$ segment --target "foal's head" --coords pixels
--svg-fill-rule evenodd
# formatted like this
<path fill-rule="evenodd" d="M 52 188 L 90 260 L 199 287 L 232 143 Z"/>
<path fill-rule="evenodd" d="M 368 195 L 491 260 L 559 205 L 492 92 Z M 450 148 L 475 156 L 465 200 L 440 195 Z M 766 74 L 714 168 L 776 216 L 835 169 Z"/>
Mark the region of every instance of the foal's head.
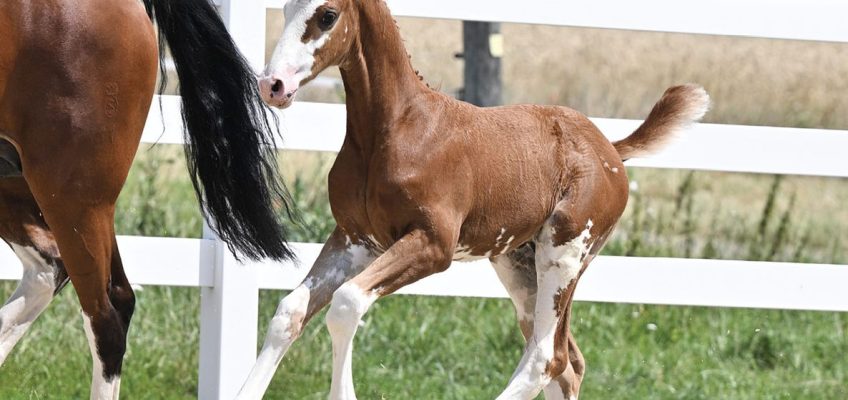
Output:
<path fill-rule="evenodd" d="M 284 8 L 285 20 L 284 30 L 271 59 L 260 81 L 261 94 L 265 102 L 272 106 L 286 108 L 291 104 L 299 87 L 309 81 L 326 68 L 343 63 L 355 41 L 355 33 L 359 29 L 357 12 L 352 0 L 288 0 Z"/>

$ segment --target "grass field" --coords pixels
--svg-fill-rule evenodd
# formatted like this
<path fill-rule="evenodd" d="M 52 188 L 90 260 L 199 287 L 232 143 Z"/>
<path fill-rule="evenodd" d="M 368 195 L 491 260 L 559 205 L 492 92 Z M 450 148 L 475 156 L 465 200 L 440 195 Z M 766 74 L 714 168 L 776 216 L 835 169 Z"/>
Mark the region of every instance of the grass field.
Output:
<path fill-rule="evenodd" d="M 703 82 L 716 102 L 708 121 L 848 129 L 848 45 L 505 25 L 507 41 L 506 76 L 508 101 L 568 104 L 593 116 L 642 118 L 664 87 L 675 81 Z M 576 303 L 573 328 L 588 362 L 583 399 L 848 399 L 848 314 L 833 313 Z M 635 184 L 628 210 L 604 254 L 847 263 L 848 235 L 848 185 L 844 179 L 781 177 L 739 174 L 631 169 L 628 173 Z M 521 354 L 522 343 L 509 301 L 397 296 L 376 303 L 357 336 L 354 365 L 360 399 L 474 399 L 494 397 L 505 384 Z M 198 289 L 146 287 L 139 295 L 122 385 L 124 399 L 177 399 L 197 396 Z M 72 287 L 58 297 L 0 369 L 0 399 L 63 399 L 88 397 L 90 360 Z M 122 234 L 198 237 L 201 221 L 177 147 L 143 147 L 119 203 L 117 230 Z M 329 389 L 331 348 L 320 315 L 286 357 L 266 398 L 275 399 L 324 398 Z M 332 227 L 326 196 L 326 173 L 334 157 L 328 154 L 286 152 L 282 166 L 305 223 L 294 228 L 297 241 L 322 241 Z M 459 47 L 459 22 L 399 20 L 416 65 L 434 85 L 450 92 L 459 87 L 460 62 L 446 62 Z M 266 291 L 261 294 L 261 334 L 282 292 Z M 305 97 L 327 101 L 340 98 L 338 94 L 313 92 Z M 11 294 L 15 283 L 0 281 L 0 296 Z M 540 48 L 539 43 L 556 43 L 558 49 Z"/>

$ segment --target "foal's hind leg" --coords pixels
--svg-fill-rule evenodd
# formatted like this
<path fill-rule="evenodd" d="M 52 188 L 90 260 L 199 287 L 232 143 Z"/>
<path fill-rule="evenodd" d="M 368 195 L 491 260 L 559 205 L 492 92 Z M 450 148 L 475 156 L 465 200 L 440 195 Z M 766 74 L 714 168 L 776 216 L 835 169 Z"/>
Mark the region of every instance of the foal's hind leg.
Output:
<path fill-rule="evenodd" d="M 533 328 L 525 352 L 506 389 L 498 398 L 503 399 L 529 399 L 535 396 L 556 377 L 562 375 L 571 366 L 568 349 L 568 330 L 572 295 L 590 249 L 592 221 L 587 219 L 577 222 L 575 218 L 558 210 L 544 226 L 535 240 L 536 248 L 535 261 L 537 277 L 537 289 Z M 572 228 L 575 226 L 585 226 L 582 231 Z"/>
<path fill-rule="evenodd" d="M 535 250 L 531 244 L 526 244 L 508 254 L 492 258 L 492 264 L 500 280 L 506 289 L 515 307 L 517 318 L 521 332 L 528 344 L 533 332 L 536 296 L 537 288 L 535 264 Z M 582 354 L 577 347 L 570 330 L 568 336 L 570 362 L 563 374 L 555 378 L 545 387 L 544 392 L 546 400 L 573 399 L 577 397 L 585 366 Z"/>

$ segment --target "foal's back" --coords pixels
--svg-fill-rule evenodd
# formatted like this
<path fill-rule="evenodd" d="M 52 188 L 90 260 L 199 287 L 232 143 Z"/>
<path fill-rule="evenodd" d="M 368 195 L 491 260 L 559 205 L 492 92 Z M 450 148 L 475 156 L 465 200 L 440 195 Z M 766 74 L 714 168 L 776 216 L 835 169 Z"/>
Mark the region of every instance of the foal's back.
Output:
<path fill-rule="evenodd" d="M 616 220 L 623 210 L 627 200 L 627 177 L 619 154 L 593 123 L 582 114 L 569 108 L 556 106 L 520 105 L 480 108 L 436 93 L 432 98 L 427 110 L 408 112 L 408 129 L 401 156 L 393 157 L 398 164 L 389 170 L 401 171 L 426 164 L 432 182 L 437 182 L 442 196 L 450 194 L 454 206 L 465 214 L 459 243 L 495 242 L 503 230 L 511 233 L 515 245 L 530 239 L 550 216 L 556 204 L 569 197 L 580 203 L 606 203 L 603 214 L 593 218 Z M 408 163 L 416 157 L 421 163 Z"/>

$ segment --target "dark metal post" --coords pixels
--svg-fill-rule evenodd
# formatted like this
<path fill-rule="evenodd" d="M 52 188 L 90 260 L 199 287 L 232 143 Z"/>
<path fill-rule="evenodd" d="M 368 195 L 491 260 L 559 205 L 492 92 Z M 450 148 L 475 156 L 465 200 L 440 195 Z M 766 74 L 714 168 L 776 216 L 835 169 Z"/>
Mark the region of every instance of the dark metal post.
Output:
<path fill-rule="evenodd" d="M 461 96 L 463 100 L 479 106 L 493 106 L 502 104 L 501 59 L 503 48 L 499 23 L 463 21 L 463 42 L 464 50 L 463 57 L 465 61 L 464 72 L 464 78 L 465 86 Z"/>

